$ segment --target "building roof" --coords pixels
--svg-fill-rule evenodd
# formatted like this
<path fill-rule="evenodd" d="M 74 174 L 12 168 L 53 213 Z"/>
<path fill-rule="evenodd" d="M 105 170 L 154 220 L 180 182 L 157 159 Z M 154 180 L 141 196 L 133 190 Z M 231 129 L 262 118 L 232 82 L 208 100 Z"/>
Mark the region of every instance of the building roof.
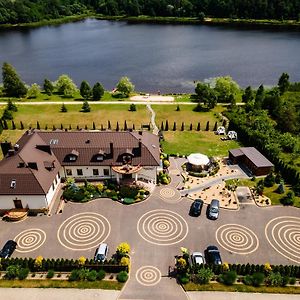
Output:
<path fill-rule="evenodd" d="M 158 166 L 160 162 L 160 158 L 159 141 L 158 137 L 148 132 L 112 132 L 78 131 L 67 132 L 65 131 L 43 131 L 34 130 L 25 132 L 18 142 L 19 148 L 8 155 L 0 162 L 0 194 L 25 195 L 47 194 L 51 185 L 61 166 L 86 166 L 90 165 L 109 166 L 120 166 L 124 164 L 123 155 L 131 154 L 131 165 L 136 166 Z M 97 156 L 102 156 L 101 160 L 96 159 Z M 12 180 L 16 183 L 11 187 Z M 73 159 L 68 159 L 71 155 Z"/>
<path fill-rule="evenodd" d="M 274 165 L 263 155 L 255 148 L 253 147 L 242 147 L 242 148 L 230 150 L 229 153 L 235 157 L 239 157 L 244 155 L 257 167 L 273 167 Z"/>
<path fill-rule="evenodd" d="M 187 158 L 189 163 L 196 166 L 204 166 L 208 165 L 210 161 L 208 157 L 208 156 L 205 155 L 200 153 L 193 153 L 195 154 L 190 154 Z"/>

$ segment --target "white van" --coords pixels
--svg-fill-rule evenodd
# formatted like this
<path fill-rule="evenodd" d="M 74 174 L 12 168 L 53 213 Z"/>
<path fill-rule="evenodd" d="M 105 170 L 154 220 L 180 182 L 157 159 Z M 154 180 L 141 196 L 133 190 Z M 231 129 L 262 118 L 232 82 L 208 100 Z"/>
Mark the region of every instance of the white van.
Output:
<path fill-rule="evenodd" d="M 103 262 L 107 259 L 108 251 L 108 245 L 105 243 L 101 243 L 96 253 L 94 260 L 96 262 Z"/>

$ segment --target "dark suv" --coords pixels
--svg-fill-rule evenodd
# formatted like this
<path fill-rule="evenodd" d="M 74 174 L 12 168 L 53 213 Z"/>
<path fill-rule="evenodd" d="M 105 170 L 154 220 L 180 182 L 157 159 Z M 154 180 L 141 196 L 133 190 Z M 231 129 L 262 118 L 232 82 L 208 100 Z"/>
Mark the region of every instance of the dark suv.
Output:
<path fill-rule="evenodd" d="M 190 210 L 190 214 L 193 216 L 200 216 L 203 205 L 203 201 L 200 199 L 196 199 L 193 203 Z"/>
<path fill-rule="evenodd" d="M 0 252 L 0 258 L 7 258 L 11 256 L 16 248 L 17 244 L 16 242 L 12 240 L 8 240 L 5 244 L 1 251 Z"/>
<path fill-rule="evenodd" d="M 206 262 L 209 264 L 221 265 L 222 263 L 222 261 L 219 250 L 218 249 L 216 246 L 208 246 L 205 252 L 206 260 Z"/>

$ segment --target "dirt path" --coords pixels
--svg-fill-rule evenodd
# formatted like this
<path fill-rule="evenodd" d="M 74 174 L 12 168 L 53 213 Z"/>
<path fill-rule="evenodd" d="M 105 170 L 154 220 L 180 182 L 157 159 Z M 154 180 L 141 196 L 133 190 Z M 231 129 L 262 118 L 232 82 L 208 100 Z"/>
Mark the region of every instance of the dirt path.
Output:
<path fill-rule="evenodd" d="M 155 117 L 156 115 L 150 104 L 147 104 L 147 108 L 151 114 L 151 124 L 153 128 L 153 134 L 158 135 L 159 130 L 155 122 Z"/>

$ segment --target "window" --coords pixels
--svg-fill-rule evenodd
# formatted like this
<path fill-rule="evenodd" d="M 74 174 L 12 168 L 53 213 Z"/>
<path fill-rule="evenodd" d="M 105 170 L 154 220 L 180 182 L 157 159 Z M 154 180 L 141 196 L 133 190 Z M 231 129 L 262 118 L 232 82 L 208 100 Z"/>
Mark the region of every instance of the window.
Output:
<path fill-rule="evenodd" d="M 52 185 L 52 189 L 55 190 L 55 187 L 53 183 Z"/>
<path fill-rule="evenodd" d="M 77 174 L 78 176 L 82 176 L 83 174 L 83 170 L 81 169 L 77 169 Z"/>
<path fill-rule="evenodd" d="M 103 161 L 103 155 L 97 155 L 96 158 L 97 161 Z"/>
<path fill-rule="evenodd" d="M 94 176 L 98 176 L 99 174 L 99 170 L 97 169 L 93 169 L 93 174 Z"/>
<path fill-rule="evenodd" d="M 66 169 L 66 172 L 67 176 L 72 176 L 72 169 Z"/>
<path fill-rule="evenodd" d="M 76 161 L 76 159 L 77 157 L 72 155 L 72 157 L 70 154 L 69 159 L 69 161 Z"/>
<path fill-rule="evenodd" d="M 60 173 L 57 174 L 58 178 L 59 180 L 61 176 L 60 177 Z"/>
<path fill-rule="evenodd" d="M 109 169 L 104 169 L 103 172 L 104 176 L 109 176 Z"/>

